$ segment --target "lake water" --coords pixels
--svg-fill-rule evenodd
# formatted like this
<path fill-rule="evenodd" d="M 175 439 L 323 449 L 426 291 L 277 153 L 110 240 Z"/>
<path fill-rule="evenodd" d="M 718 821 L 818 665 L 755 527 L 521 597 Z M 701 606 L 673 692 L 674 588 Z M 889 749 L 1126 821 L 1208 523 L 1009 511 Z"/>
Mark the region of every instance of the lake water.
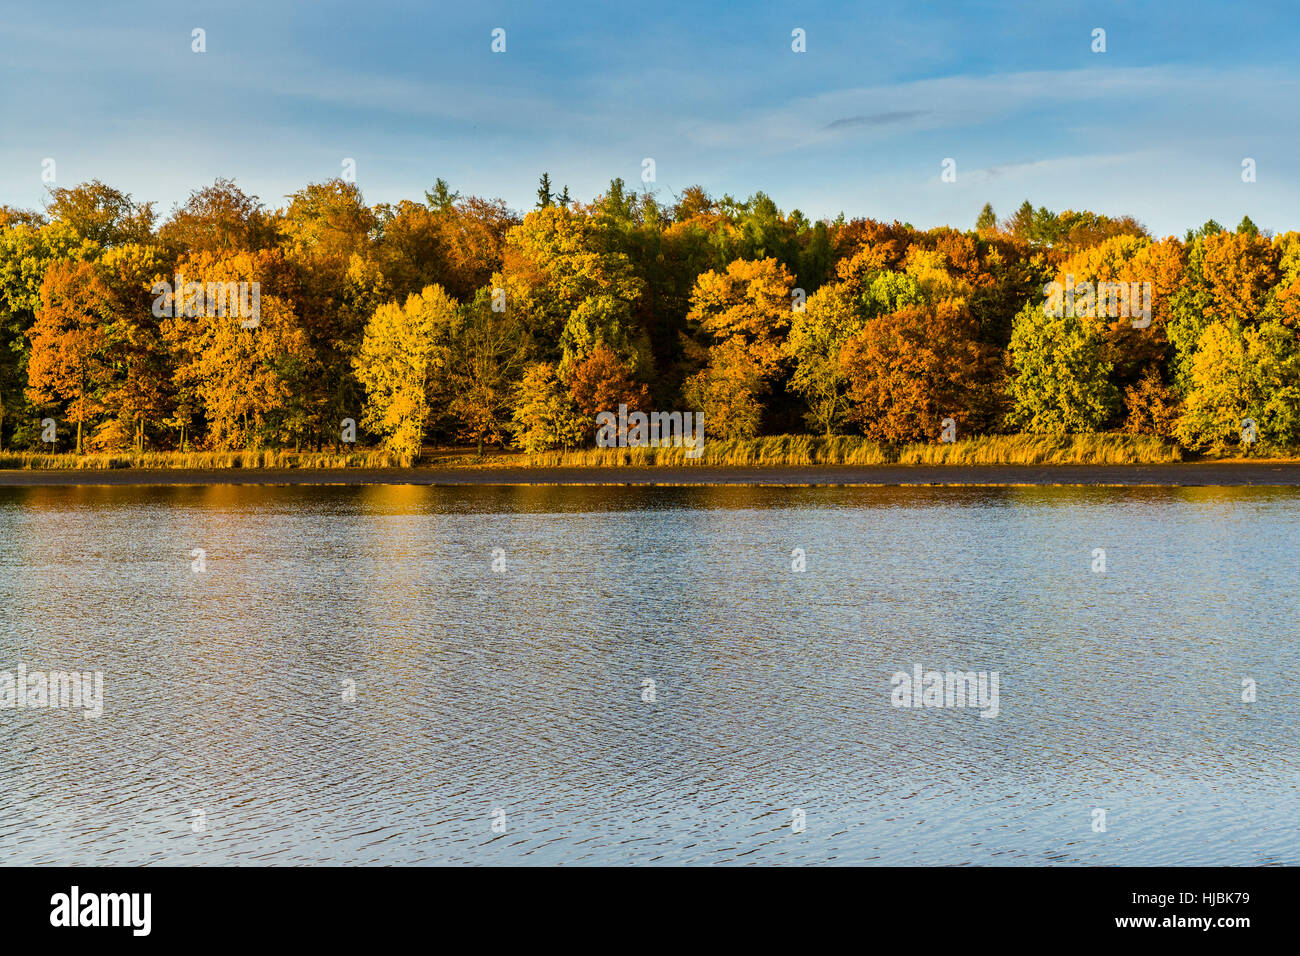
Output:
<path fill-rule="evenodd" d="M 1278 488 L 156 487 L 0 488 L 0 671 L 103 671 L 103 717 L 38 707 L 0 709 L 0 859 L 10 863 L 481 863 L 1300 864 L 1300 706 L 1295 663 L 1300 490 Z M 915 668 L 998 673 L 998 715 L 967 708 L 893 706 L 891 676 Z"/>

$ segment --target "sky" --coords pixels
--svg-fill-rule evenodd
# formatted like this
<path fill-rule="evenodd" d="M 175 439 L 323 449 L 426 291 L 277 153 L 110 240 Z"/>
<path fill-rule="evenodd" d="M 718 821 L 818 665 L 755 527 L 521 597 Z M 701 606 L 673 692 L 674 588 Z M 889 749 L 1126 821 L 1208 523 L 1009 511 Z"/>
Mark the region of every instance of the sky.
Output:
<path fill-rule="evenodd" d="M 584 202 L 602 193 L 615 176 L 668 202 L 689 184 L 742 199 L 759 190 L 811 219 L 848 215 L 969 229 L 986 201 L 1003 217 L 1021 203 L 1137 216 L 1155 235 L 1179 234 L 1212 218 L 1231 227 L 1245 215 L 1276 233 L 1300 227 L 1299 20 L 1286 4 L 1045 2 L 895 3 L 521 2 L 404 3 L 366 0 L 81 3 L 0 1 L 0 203 L 38 209 L 46 201 L 48 158 L 58 187 L 97 178 L 166 213 L 195 189 L 226 176 L 273 208 L 306 183 L 338 177 L 349 159 L 368 203 L 416 199 L 440 176 L 461 193 L 502 198 L 516 210 L 533 208 L 540 172 Z M 1246 158 L 1255 160 L 1256 182 L 1241 181 Z M 491 50 L 496 28 L 505 29 L 505 53 Z M 794 29 L 804 30 L 806 53 L 792 50 Z M 203 29 L 206 52 L 194 52 L 193 30 Z M 1097 28 L 1105 30 L 1105 53 L 1092 51 Z M 654 160 L 654 182 L 642 182 L 646 158 Z M 945 159 L 954 160 L 955 181 L 943 181 Z"/>

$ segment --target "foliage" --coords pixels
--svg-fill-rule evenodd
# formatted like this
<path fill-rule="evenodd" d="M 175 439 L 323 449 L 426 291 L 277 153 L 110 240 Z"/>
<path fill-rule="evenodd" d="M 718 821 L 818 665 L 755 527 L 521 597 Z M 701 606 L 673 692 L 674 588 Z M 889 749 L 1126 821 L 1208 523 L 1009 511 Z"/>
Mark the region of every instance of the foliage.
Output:
<path fill-rule="evenodd" d="M 341 449 L 348 418 L 361 424 L 360 443 L 380 443 L 393 460 L 414 460 L 429 443 L 467 442 L 577 455 L 593 439 L 595 414 L 618 409 L 699 411 L 711 443 L 746 443 L 806 427 L 828 443 L 839 439 L 937 448 L 943 420 L 953 418 L 960 441 L 1017 429 L 1067 443 L 1110 429 L 1210 453 L 1239 451 L 1241 418 L 1256 420 L 1261 451 L 1300 443 L 1297 338 L 1300 333 L 1300 231 L 1273 236 L 1245 217 L 1234 231 L 1210 221 L 1178 238 L 1157 239 L 1130 217 L 1022 205 L 1001 221 L 987 204 L 970 231 L 844 217 L 815 221 L 764 194 L 714 197 L 698 185 L 666 198 L 615 179 L 589 203 L 542 175 L 536 209 L 520 214 L 498 199 L 464 195 L 440 178 L 418 199 L 370 206 L 356 184 L 339 179 L 307 184 L 273 210 L 226 178 L 195 190 L 159 222 L 152 206 L 98 181 L 52 190 L 43 211 L 0 208 L 0 446 L 43 453 L 41 421 L 54 418 L 60 447 L 136 456 L 203 448 L 215 453 Z M 1043 315 L 1044 286 L 1051 282 L 1151 284 L 1151 323 L 1120 314 Z M 258 283 L 260 322 L 186 308 L 189 284 Z"/>

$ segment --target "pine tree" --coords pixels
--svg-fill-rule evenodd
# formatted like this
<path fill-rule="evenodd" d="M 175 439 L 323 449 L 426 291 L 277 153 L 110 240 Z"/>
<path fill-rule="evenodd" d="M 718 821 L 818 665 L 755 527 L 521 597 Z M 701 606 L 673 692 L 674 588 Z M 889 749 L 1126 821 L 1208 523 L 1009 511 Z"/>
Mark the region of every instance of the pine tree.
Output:
<path fill-rule="evenodd" d="M 1003 230 L 1010 233 L 1018 238 L 1029 239 L 1033 228 L 1035 212 L 1029 200 L 1025 200 L 1013 215 L 1003 225 Z"/>
<path fill-rule="evenodd" d="M 431 209 L 443 212 L 450 212 L 453 205 L 462 195 L 458 192 L 451 192 L 448 184 L 443 178 L 438 178 L 432 191 L 425 191 L 426 202 Z"/>
<path fill-rule="evenodd" d="M 553 204 L 554 197 L 551 188 L 549 173 L 544 172 L 541 177 L 537 193 L 538 197 L 537 209 L 541 209 L 549 207 Z"/>

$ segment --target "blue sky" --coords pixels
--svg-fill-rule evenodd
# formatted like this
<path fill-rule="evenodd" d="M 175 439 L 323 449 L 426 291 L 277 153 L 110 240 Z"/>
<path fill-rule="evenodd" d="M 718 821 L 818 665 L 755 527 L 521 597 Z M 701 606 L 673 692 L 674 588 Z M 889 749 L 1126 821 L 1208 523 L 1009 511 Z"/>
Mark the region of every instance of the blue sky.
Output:
<path fill-rule="evenodd" d="M 1244 214 L 1276 232 L 1300 227 L 1300 165 L 1295 116 L 1300 97 L 1296 16 L 1285 4 L 981 3 L 588 3 L 182 2 L 20 4 L 4 0 L 0 44 L 0 202 L 29 207 L 42 204 L 41 160 L 53 157 L 59 186 L 97 177 L 167 211 L 196 187 L 228 175 L 273 207 L 303 183 L 336 177 L 349 157 L 369 203 L 419 197 L 438 175 L 462 192 L 503 198 L 517 209 L 531 208 L 541 170 L 582 200 L 600 193 L 613 175 L 640 186 L 643 157 L 654 157 L 661 198 L 694 183 L 742 197 L 762 188 L 784 209 L 800 208 L 810 219 L 845 214 L 969 228 L 985 200 L 1005 215 L 1027 197 L 1037 205 L 1134 214 L 1158 234 L 1179 234 L 1211 217 L 1232 225 Z M 191 30 L 206 30 L 207 53 L 191 53 Z M 807 53 L 791 52 L 791 30 L 806 30 Z M 506 53 L 490 52 L 494 27 L 506 29 Z M 1240 181 L 1244 157 L 1256 160 L 1257 182 Z M 1093 53 L 1091 32 L 1106 29 L 1107 53 Z M 941 182 L 941 163 L 956 160 L 957 182 Z"/>

